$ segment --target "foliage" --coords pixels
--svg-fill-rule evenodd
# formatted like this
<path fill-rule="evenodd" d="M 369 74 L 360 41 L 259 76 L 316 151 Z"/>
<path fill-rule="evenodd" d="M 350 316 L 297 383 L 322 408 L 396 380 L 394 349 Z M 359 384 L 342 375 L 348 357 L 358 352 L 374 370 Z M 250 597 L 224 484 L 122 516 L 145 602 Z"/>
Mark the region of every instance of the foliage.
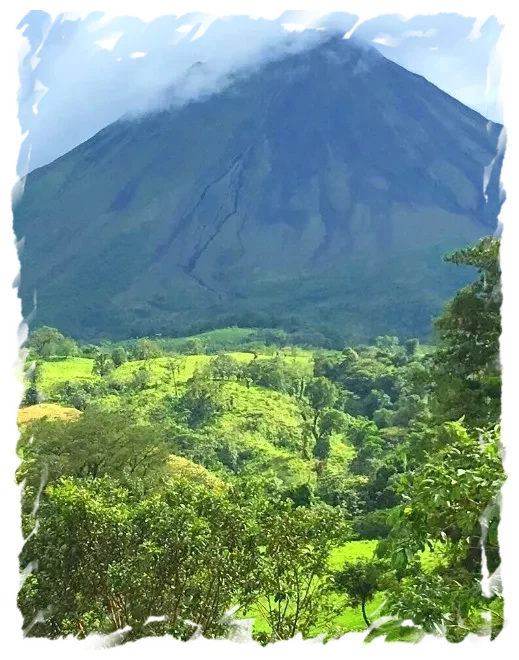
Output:
<path fill-rule="evenodd" d="M 240 377 L 242 373 L 242 368 L 239 362 L 231 356 L 225 354 L 221 354 L 211 360 L 211 361 L 207 367 L 205 372 L 210 379 L 225 381 L 228 380 L 234 380 Z"/>
<path fill-rule="evenodd" d="M 371 625 L 366 613 L 366 606 L 383 587 L 383 578 L 386 568 L 380 561 L 374 560 L 358 560 L 357 562 L 346 564 L 335 576 L 335 583 L 339 591 L 346 593 L 349 599 L 350 605 L 354 607 L 361 607 L 363 618 L 367 627 Z"/>
<path fill-rule="evenodd" d="M 189 380 L 185 391 L 178 400 L 177 408 L 182 411 L 185 416 L 187 422 L 190 427 L 196 428 L 205 424 L 223 409 L 223 401 L 220 390 L 217 384 L 208 381 L 198 376 L 195 376 Z"/>
<path fill-rule="evenodd" d="M 505 478 L 499 452 L 499 429 L 471 434 L 460 422 L 443 424 L 423 464 L 413 473 L 402 477 L 401 486 L 404 503 L 395 509 L 392 519 L 393 528 L 387 540 L 380 545 L 380 553 L 389 555 L 396 569 L 410 572 L 409 577 L 392 596 L 390 608 L 405 617 L 421 597 L 425 607 L 420 623 L 427 631 L 450 622 L 453 626 L 460 618 L 464 620 L 481 606 L 481 543 L 485 543 L 486 558 L 490 572 L 496 571 L 500 561 L 496 534 L 499 510 L 488 506 L 494 501 Z M 436 587 L 412 570 L 414 557 L 427 547 L 442 555 L 447 567 L 433 578 L 442 585 Z M 490 514 L 488 534 L 480 521 L 486 513 Z"/>
<path fill-rule="evenodd" d="M 39 388 L 42 378 L 41 362 L 36 361 L 28 368 L 26 375 L 27 386 L 24 395 L 22 403 L 24 405 L 35 405 L 41 402 L 42 396 Z"/>
<path fill-rule="evenodd" d="M 108 375 L 115 367 L 114 363 L 110 357 L 104 352 L 99 352 L 94 359 L 94 363 L 92 369 L 92 373 L 98 376 L 102 377 Z"/>
<path fill-rule="evenodd" d="M 107 412 L 90 407 L 73 423 L 63 423 L 56 419 L 37 420 L 28 425 L 20 438 L 19 449 L 23 462 L 18 471 L 18 481 L 25 479 L 29 486 L 38 487 L 44 473 L 50 482 L 62 476 L 72 476 L 92 479 L 106 475 L 121 479 L 138 476 L 153 482 L 160 481 L 168 453 L 164 440 L 164 432 L 159 428 L 132 419 L 127 413 Z"/>
<path fill-rule="evenodd" d="M 133 628 L 131 638 L 165 632 L 186 639 L 194 632 L 185 620 L 201 625 L 205 634 L 211 635 L 223 633 L 219 620 L 235 600 L 245 600 L 256 556 L 257 517 L 255 513 L 256 499 L 239 499 L 233 492 L 217 494 L 189 481 L 177 482 L 164 493 L 142 498 L 134 491 L 121 488 L 111 479 L 105 477 L 93 480 L 62 479 L 48 488 L 40 507 L 38 532 L 27 540 L 21 556 L 22 564 L 39 557 L 38 569 L 23 586 L 19 601 L 27 623 L 40 610 L 52 609 L 43 624 L 36 624 L 49 637 L 72 633 L 83 637 L 93 630 L 109 632 L 130 624 Z M 168 615 L 165 623 L 149 628 L 145 626 L 147 618 L 159 613 Z"/>
<path fill-rule="evenodd" d="M 295 508 L 289 499 L 282 502 L 275 502 L 264 512 L 258 562 L 254 573 L 259 588 L 255 593 L 255 604 L 271 629 L 271 641 L 291 638 L 299 631 L 305 638 L 314 627 L 324 628 L 337 613 L 337 604 L 331 597 L 333 590 L 332 576 L 327 561 L 331 549 L 346 539 L 348 531 L 339 509 L 323 507 L 310 508 L 301 506 Z"/>
<path fill-rule="evenodd" d="M 158 343 L 148 338 L 139 338 L 133 348 L 132 355 L 133 359 L 146 361 L 159 357 L 161 354 L 161 350 Z"/>
<path fill-rule="evenodd" d="M 244 370 L 243 374 L 245 379 L 249 378 L 251 382 L 259 386 L 294 395 L 300 393 L 304 377 L 304 372 L 296 365 L 290 365 L 279 356 L 267 360 L 253 359 Z"/>
<path fill-rule="evenodd" d="M 52 389 L 50 395 L 50 399 L 65 406 L 70 406 L 83 412 L 87 407 L 102 390 L 95 382 L 81 381 L 71 381 L 64 381 L 56 383 Z"/>
<path fill-rule="evenodd" d="M 66 356 L 70 354 L 74 351 L 74 344 L 71 340 L 67 340 L 56 328 L 45 326 L 32 331 L 30 335 L 27 344 L 30 351 L 36 356 L 43 359 L 56 355 Z"/>
<path fill-rule="evenodd" d="M 128 358 L 127 353 L 124 347 L 119 345 L 120 346 L 115 346 L 111 353 L 111 359 L 115 367 L 119 367 L 126 362 Z"/>
<path fill-rule="evenodd" d="M 81 357 L 64 357 L 77 351 L 56 329 L 42 328 L 31 335 L 29 365 L 38 356 L 35 366 L 26 369 L 27 390 L 19 417 L 20 429 L 18 482 L 25 481 L 22 506 L 25 541 L 21 567 L 38 560 L 38 570 L 27 576 L 18 599 L 27 624 L 40 612 L 47 613 L 28 634 L 50 636 L 109 632 L 122 625 L 133 626 L 128 640 L 151 634 L 172 634 L 186 640 L 193 630 L 184 620 L 199 624 L 206 635 L 217 637 L 228 633 L 220 616 L 232 606 L 257 619 L 253 634 L 262 643 L 291 637 L 297 631 L 307 637 L 364 629 L 385 599 L 381 613 L 395 618 L 369 635 L 387 634 L 387 639 L 415 640 L 425 633 L 444 633 L 451 642 L 463 639 L 468 630 L 496 637 L 502 624 L 502 597 L 498 585 L 487 598 L 479 586 L 486 566 L 491 573 L 499 567 L 499 489 L 504 480 L 499 438 L 500 377 L 498 360 L 499 300 L 498 242 L 489 239 L 451 256 L 451 261 L 479 268 L 479 279 L 458 293 L 437 323 L 438 347 L 423 347 L 415 340 L 382 335 L 369 345 L 347 345 L 329 329 L 299 328 L 295 319 L 286 321 L 290 329 L 264 327 L 219 329 L 189 338 L 157 337 L 80 346 Z M 320 333 L 336 350 L 309 351 L 293 345 L 316 342 Z M 146 624 L 147 617 L 163 615 L 168 619 Z M 39 501 L 38 522 L 33 510 Z M 401 626 L 410 617 L 415 625 Z"/>
<path fill-rule="evenodd" d="M 476 246 L 458 251 L 446 258 L 454 264 L 476 267 L 480 276 L 475 282 L 461 289 L 448 304 L 444 313 L 436 322 L 440 345 L 434 357 L 434 376 L 436 384 L 435 394 L 438 407 L 438 415 L 447 420 L 454 420 L 463 417 L 471 427 L 490 427 L 499 421 L 501 385 L 499 354 L 499 340 L 501 332 L 501 322 L 500 311 L 502 302 L 499 261 L 500 242 L 496 239 L 484 238 Z"/>

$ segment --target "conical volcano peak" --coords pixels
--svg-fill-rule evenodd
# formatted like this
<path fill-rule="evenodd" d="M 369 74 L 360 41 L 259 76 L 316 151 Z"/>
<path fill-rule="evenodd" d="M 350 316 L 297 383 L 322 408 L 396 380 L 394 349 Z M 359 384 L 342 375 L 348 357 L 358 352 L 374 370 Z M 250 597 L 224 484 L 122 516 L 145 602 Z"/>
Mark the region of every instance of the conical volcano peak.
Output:
<path fill-rule="evenodd" d="M 313 47 L 269 62 L 247 75 L 237 76 L 220 91 L 169 111 L 111 125 L 57 161 L 27 176 L 24 195 L 14 214 L 17 238 L 27 237 L 20 257 L 25 274 L 19 289 L 28 314 L 36 288 L 41 323 L 56 326 L 73 335 L 104 333 L 115 335 L 184 332 L 204 326 L 265 324 L 319 326 L 324 324 L 358 339 L 384 334 L 422 336 L 429 332 L 430 322 L 461 281 L 441 260 L 441 254 L 493 232 L 498 222 L 501 156 L 496 159 L 498 130 L 487 131 L 487 121 L 422 78 L 385 59 L 370 46 L 335 34 Z M 206 84 L 194 74 L 192 84 Z"/>

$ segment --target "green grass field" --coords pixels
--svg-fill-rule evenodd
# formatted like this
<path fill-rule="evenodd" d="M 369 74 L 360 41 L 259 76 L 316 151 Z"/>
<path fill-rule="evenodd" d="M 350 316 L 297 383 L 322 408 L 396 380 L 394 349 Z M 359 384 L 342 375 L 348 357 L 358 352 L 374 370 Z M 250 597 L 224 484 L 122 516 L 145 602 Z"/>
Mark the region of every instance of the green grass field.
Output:
<path fill-rule="evenodd" d="M 42 362 L 42 379 L 39 386 L 44 393 L 48 392 L 55 384 L 65 381 L 84 380 L 94 380 L 98 378 L 92 372 L 94 360 L 89 358 L 76 357 L 59 360 Z M 177 377 L 178 383 L 185 383 L 195 372 L 208 364 L 215 357 L 211 355 L 189 355 L 179 356 L 180 368 Z M 121 382 L 129 380 L 141 367 L 145 366 L 145 361 L 128 361 L 113 371 L 111 376 Z M 312 363 L 312 352 L 300 350 L 296 355 L 279 353 L 288 364 L 295 363 L 310 368 Z M 150 361 L 150 369 L 152 380 L 162 378 L 166 373 L 169 357 L 160 357 Z M 251 352 L 230 352 L 226 354 L 245 364 L 255 358 Z M 272 355 L 260 354 L 257 359 L 272 359 Z"/>
<path fill-rule="evenodd" d="M 249 387 L 239 382 L 225 382 L 222 389 L 226 405 L 225 410 L 212 422 L 211 431 L 213 435 L 234 439 L 241 450 L 250 453 L 247 469 L 256 474 L 271 473 L 288 486 L 311 482 L 316 479 L 311 463 L 298 457 L 300 414 L 297 403 L 291 396 L 253 385 Z M 174 358 L 177 369 L 173 383 L 169 377 L 170 357 L 161 357 L 148 361 L 129 361 L 113 371 L 108 378 L 121 382 L 129 381 L 141 367 L 148 366 L 151 374 L 150 388 L 132 394 L 132 407 L 145 417 L 150 410 L 177 385 L 181 387 L 196 371 L 205 367 L 213 359 L 214 355 L 181 355 Z M 43 363 L 40 387 L 44 393 L 60 382 L 69 381 L 100 380 L 92 371 L 94 360 L 86 358 L 68 358 Z M 377 542 L 373 540 L 358 540 L 349 542 L 331 552 L 329 559 L 330 568 L 337 571 L 346 563 L 373 557 Z M 366 630 L 360 607 L 353 608 L 344 606 L 333 622 L 336 628 L 343 632 L 361 632 Z M 278 351 L 285 361 L 307 367 L 311 372 L 313 356 L 312 352 L 299 349 L 295 351 Z M 351 447 L 336 437 L 332 442 L 332 456 L 348 464 L 351 459 Z M 269 632 L 268 624 L 258 610 L 237 613 L 242 617 L 255 619 L 254 628 L 257 632 Z M 375 620 L 386 596 L 380 592 L 367 606 L 367 614 L 370 620 Z M 438 563 L 439 557 L 428 551 L 421 556 L 425 571 Z M 240 363 L 247 363 L 254 359 L 253 352 L 227 352 Z M 177 459 L 183 461 L 182 470 L 190 469 L 205 476 L 207 471 L 199 465 L 184 459 Z M 41 406 L 23 408 L 26 419 L 42 416 Z M 98 399 L 106 406 L 117 405 L 119 399 L 115 394 Z M 259 354 L 256 359 L 272 359 L 272 354 Z M 70 410 L 57 406 L 53 406 L 63 415 Z M 231 328 L 213 333 L 230 333 Z M 337 594 L 337 600 L 342 602 L 343 596 Z"/>
<path fill-rule="evenodd" d="M 47 361 L 43 362 L 41 371 L 42 377 L 40 388 L 45 392 L 56 383 L 69 380 L 87 380 L 95 378 L 92 372 L 93 360 L 88 358 L 77 357 L 73 358 L 68 358 L 57 361 Z"/>
<path fill-rule="evenodd" d="M 343 546 L 340 547 L 333 550 L 330 556 L 330 565 L 334 570 L 338 570 L 347 562 L 353 562 L 362 559 L 372 559 L 377 543 L 375 540 L 361 540 L 359 541 L 352 541 Z"/>
<path fill-rule="evenodd" d="M 351 541 L 340 547 L 333 550 L 330 556 L 330 566 L 335 570 L 339 570 L 345 563 L 357 561 L 359 559 L 368 559 L 372 557 L 377 543 L 376 541 L 366 540 L 359 541 Z M 333 623 L 345 632 L 361 632 L 366 630 L 366 626 L 362 616 L 360 607 L 356 608 L 344 607 Z M 269 632 L 269 627 L 267 623 L 257 610 L 251 610 L 245 613 L 238 613 L 237 617 L 250 618 L 255 619 L 254 630 L 258 632 Z M 385 601 L 384 594 L 379 593 L 367 607 L 367 616 L 376 618 L 377 611 Z M 319 631 L 315 631 L 315 635 L 319 634 Z M 341 597 L 337 595 L 338 600 Z"/>
<path fill-rule="evenodd" d="M 159 343 L 167 350 L 178 350 L 187 340 L 195 338 L 201 340 L 206 343 L 207 347 L 211 350 L 224 350 L 229 347 L 237 344 L 245 340 L 257 331 L 253 328 L 228 327 L 208 331 L 199 334 L 193 337 L 183 337 L 177 338 L 159 339 Z"/>

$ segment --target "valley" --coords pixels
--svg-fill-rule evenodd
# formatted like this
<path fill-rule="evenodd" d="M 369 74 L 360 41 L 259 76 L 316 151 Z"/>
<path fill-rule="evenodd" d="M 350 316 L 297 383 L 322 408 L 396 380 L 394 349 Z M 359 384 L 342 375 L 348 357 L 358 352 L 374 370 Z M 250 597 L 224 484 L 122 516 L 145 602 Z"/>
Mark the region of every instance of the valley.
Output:
<path fill-rule="evenodd" d="M 232 636 L 238 619 L 254 619 L 252 637 L 263 644 L 294 636 L 334 638 L 348 632 L 367 630 L 380 615 L 397 617 L 369 633 L 367 641 L 379 636 L 413 642 L 443 626 L 450 641 L 462 639 L 469 631 L 496 636 L 501 626 L 502 599 L 499 593 L 487 602 L 476 588 L 481 561 L 479 516 L 505 479 L 499 457 L 500 376 L 494 362 L 499 339 L 499 303 L 487 285 L 499 275 L 494 266 L 499 242 L 486 238 L 476 246 L 449 258 L 477 267 L 481 277 L 456 295 L 436 322 L 437 343 L 423 346 L 416 340 L 381 335 L 370 344 L 347 345 L 341 350 L 292 343 L 293 336 L 276 329 L 228 327 L 184 338 L 145 337 L 117 342 L 77 342 L 51 327 L 36 328 L 29 336 L 25 396 L 19 415 L 20 432 L 18 482 L 24 482 L 22 563 L 41 557 L 38 571 L 28 575 L 18 599 L 26 622 L 49 600 L 54 604 L 50 616 L 31 627 L 31 634 L 50 637 L 108 632 L 129 624 L 127 641 L 151 634 L 190 638 L 192 620 L 211 637 Z M 481 332 L 486 339 L 484 354 L 471 350 L 466 375 L 452 371 L 468 333 Z M 490 571 L 499 564 L 497 509 L 490 520 L 485 550 Z M 481 295 L 488 301 L 476 316 L 466 314 Z M 463 624 L 451 618 L 462 607 Z M 146 623 L 161 611 L 167 618 Z M 484 622 L 485 611 L 491 612 L 491 627 Z"/>

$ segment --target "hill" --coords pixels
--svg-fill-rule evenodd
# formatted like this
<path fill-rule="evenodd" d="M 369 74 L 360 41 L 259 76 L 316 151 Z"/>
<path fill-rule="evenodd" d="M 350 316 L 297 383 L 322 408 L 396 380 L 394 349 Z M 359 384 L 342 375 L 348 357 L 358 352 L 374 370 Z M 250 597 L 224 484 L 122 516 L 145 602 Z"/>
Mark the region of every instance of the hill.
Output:
<path fill-rule="evenodd" d="M 24 314 L 30 313 L 37 290 L 36 325 L 52 325 L 75 337 L 127 337 L 159 333 L 176 337 L 222 326 L 308 328 L 337 334 L 351 342 L 384 334 L 426 337 L 432 320 L 455 290 L 473 275 L 441 262 L 444 253 L 495 231 L 499 206 L 500 158 L 493 166 L 486 192 L 483 188 L 484 170 L 493 161 L 501 127 L 462 105 L 419 76 L 409 72 L 362 44 L 335 38 L 318 47 L 278 60 L 234 81 L 226 90 L 178 109 L 158 112 L 135 120 L 119 120 L 55 162 L 28 175 L 22 200 L 14 211 L 15 232 L 21 243 L 21 294 Z"/>

